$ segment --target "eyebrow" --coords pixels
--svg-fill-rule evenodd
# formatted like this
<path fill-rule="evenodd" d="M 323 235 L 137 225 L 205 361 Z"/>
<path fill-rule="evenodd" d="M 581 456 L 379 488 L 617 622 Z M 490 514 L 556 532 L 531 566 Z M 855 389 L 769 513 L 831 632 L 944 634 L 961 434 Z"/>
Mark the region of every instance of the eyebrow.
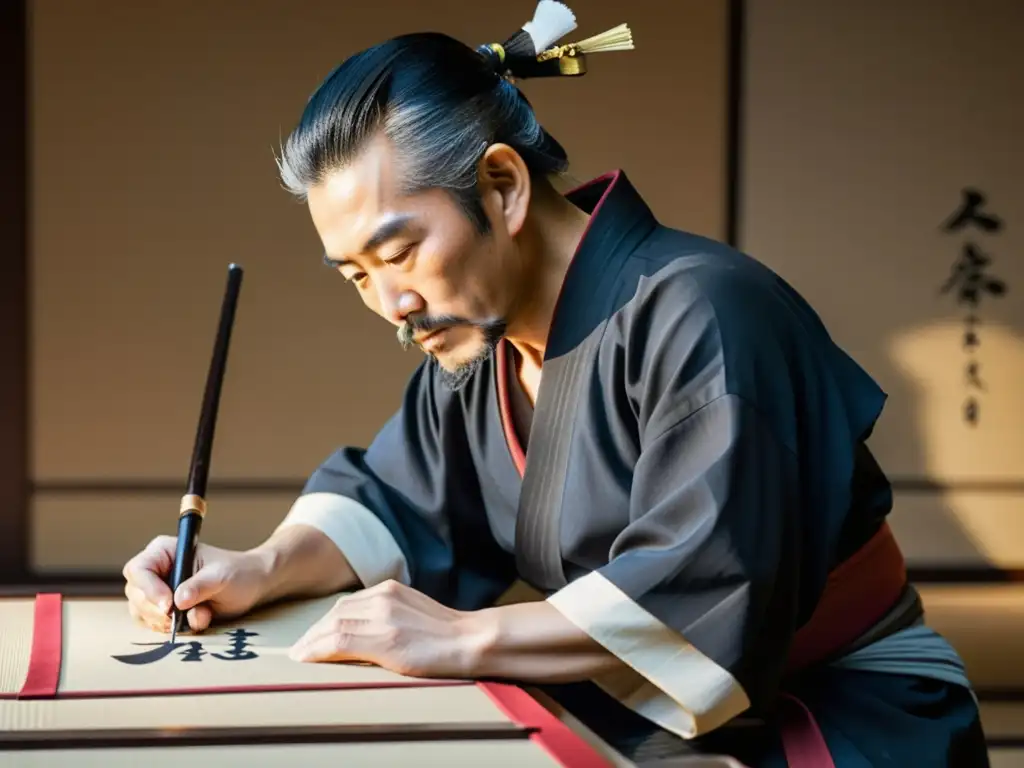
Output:
<path fill-rule="evenodd" d="M 375 250 L 385 243 L 403 233 L 414 218 L 411 214 L 395 215 L 381 224 L 365 242 L 360 252 Z M 334 259 L 325 252 L 323 256 L 324 264 L 335 269 L 353 262 L 347 259 Z"/>

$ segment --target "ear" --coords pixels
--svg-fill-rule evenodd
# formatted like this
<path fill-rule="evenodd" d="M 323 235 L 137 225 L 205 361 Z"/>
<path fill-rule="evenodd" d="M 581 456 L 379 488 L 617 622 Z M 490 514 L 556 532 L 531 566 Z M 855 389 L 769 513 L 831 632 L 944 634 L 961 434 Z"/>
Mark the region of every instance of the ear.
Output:
<path fill-rule="evenodd" d="M 526 219 L 531 197 L 531 181 L 528 169 L 520 154 L 507 144 L 491 144 L 484 153 L 478 165 L 478 183 L 481 196 L 489 216 L 502 220 L 510 237 L 515 237 L 521 229 Z"/>

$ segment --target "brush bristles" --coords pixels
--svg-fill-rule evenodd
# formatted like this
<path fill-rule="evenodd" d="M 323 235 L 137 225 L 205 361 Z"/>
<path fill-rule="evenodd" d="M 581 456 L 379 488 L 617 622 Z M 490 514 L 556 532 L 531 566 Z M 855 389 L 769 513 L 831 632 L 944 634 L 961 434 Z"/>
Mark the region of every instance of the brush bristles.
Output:
<path fill-rule="evenodd" d="M 533 19 L 525 24 L 522 28 L 533 40 L 535 48 L 534 53 L 540 53 L 574 30 L 577 26 L 574 13 L 564 4 L 555 0 L 539 0 Z"/>
<path fill-rule="evenodd" d="M 627 24 L 623 23 L 607 31 L 573 44 L 574 48 L 585 54 L 602 52 L 634 50 L 632 34 Z"/>

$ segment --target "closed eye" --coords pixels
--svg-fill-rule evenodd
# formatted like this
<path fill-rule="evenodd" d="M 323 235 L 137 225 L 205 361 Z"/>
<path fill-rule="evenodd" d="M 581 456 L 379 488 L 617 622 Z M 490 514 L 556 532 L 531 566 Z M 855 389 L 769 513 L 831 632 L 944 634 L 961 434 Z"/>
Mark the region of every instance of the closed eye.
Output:
<path fill-rule="evenodd" d="M 403 248 L 385 260 L 385 263 L 392 265 L 397 265 L 406 260 L 411 253 L 414 247 L 412 244 Z"/>

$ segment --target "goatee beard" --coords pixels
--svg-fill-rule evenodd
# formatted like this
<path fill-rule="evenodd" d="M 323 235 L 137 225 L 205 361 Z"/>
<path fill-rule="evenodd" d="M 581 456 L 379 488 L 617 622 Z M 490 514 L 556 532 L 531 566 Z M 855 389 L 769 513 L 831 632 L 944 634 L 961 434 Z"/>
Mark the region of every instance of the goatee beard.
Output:
<path fill-rule="evenodd" d="M 461 390 L 473 377 L 483 364 L 494 356 L 498 344 L 506 333 L 507 323 L 503 320 L 495 320 L 483 322 L 474 322 L 452 316 L 433 318 L 411 318 L 399 328 L 396 335 L 404 350 L 415 345 L 413 337 L 416 332 L 459 327 L 470 327 L 479 329 L 483 336 L 484 346 L 478 354 L 467 360 L 460 363 L 453 369 L 449 369 L 440 364 L 435 357 L 431 355 L 432 362 L 437 366 L 442 384 L 451 391 Z"/>

